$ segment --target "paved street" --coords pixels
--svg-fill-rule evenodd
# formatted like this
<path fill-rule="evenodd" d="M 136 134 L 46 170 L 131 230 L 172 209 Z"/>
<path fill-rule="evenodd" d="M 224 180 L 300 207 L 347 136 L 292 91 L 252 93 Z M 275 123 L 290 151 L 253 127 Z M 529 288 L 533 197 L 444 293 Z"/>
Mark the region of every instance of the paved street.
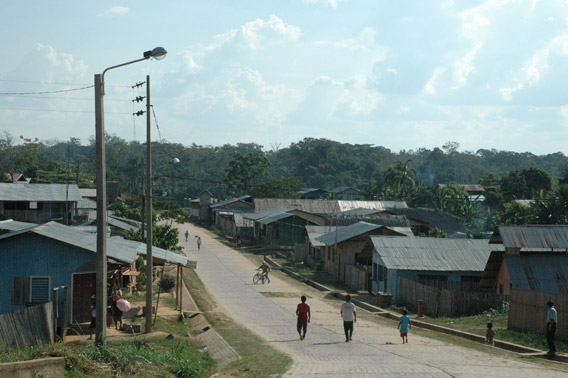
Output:
<path fill-rule="evenodd" d="M 313 319 L 309 326 L 306 340 L 300 341 L 295 329 L 296 322 L 295 309 L 303 289 L 271 274 L 271 284 L 252 285 L 252 277 L 257 266 L 238 252 L 213 239 L 202 229 L 189 225 L 179 225 L 181 244 L 185 246 L 188 258 L 198 261 L 197 273 L 215 299 L 228 315 L 260 335 L 275 347 L 292 356 L 294 363 L 286 375 L 292 377 L 499 377 L 568 377 L 565 373 L 512 359 L 503 358 L 427 338 L 409 334 L 409 344 L 402 346 L 394 321 L 392 327 L 385 327 L 369 321 L 360 320 L 356 324 L 352 343 L 345 343 L 339 309 L 340 301 L 334 307 L 315 296 L 308 299 Z M 204 243 L 198 252 L 194 235 L 199 235 Z M 183 234 L 187 228 L 190 233 L 190 240 L 186 243 Z"/>

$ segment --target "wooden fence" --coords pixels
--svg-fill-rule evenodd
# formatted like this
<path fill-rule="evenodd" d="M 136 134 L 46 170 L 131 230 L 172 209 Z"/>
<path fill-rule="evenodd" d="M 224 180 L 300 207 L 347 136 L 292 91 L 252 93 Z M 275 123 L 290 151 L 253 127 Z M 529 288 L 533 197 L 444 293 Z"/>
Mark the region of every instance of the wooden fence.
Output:
<path fill-rule="evenodd" d="M 558 320 L 557 325 L 556 338 L 560 340 L 568 341 L 568 295 L 564 294 L 553 294 L 537 291 L 531 291 L 516 289 L 512 289 L 510 296 L 510 306 L 508 320 L 508 329 L 520 331 L 528 331 L 545 334 L 546 330 L 546 317 L 548 309 L 547 302 L 552 301 L 557 311 Z"/>
<path fill-rule="evenodd" d="M 355 266 L 349 265 L 344 265 L 345 273 L 345 284 L 349 287 L 356 290 L 368 290 L 368 280 L 370 272 L 361 268 Z"/>
<path fill-rule="evenodd" d="M 423 311 L 425 315 L 437 317 L 454 317 L 478 314 L 483 312 L 492 308 L 501 308 L 503 302 L 508 301 L 508 296 L 488 292 L 460 291 L 442 289 L 421 284 L 417 282 L 403 278 L 399 278 L 396 299 L 396 304 L 405 306 L 410 309 L 416 311 L 419 299 L 423 301 Z"/>
<path fill-rule="evenodd" d="M 22 348 L 41 344 L 54 342 L 55 336 L 53 302 L 47 302 L 23 309 L 0 315 L 0 344 L 15 348 Z"/>

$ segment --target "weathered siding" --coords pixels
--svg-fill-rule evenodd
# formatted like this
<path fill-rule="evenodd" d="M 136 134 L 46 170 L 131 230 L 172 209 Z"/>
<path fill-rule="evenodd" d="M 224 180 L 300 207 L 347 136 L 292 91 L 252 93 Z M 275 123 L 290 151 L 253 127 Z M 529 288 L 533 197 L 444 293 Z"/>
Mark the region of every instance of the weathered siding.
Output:
<path fill-rule="evenodd" d="M 556 338 L 564 341 L 568 341 L 568 296 L 565 294 L 553 294 L 537 291 L 523 290 L 512 288 L 510 298 L 510 306 L 508 320 L 508 329 L 520 331 L 529 331 L 543 334 L 543 339 L 546 332 L 546 317 L 548 309 L 547 302 L 552 300 L 557 310 L 557 325 Z"/>
<path fill-rule="evenodd" d="M 0 267 L 0 314 L 24 308 L 24 305 L 11 305 L 12 277 L 50 276 L 50 300 L 51 298 L 51 289 L 60 286 L 66 286 L 71 288 L 71 273 L 78 268 L 95 259 L 95 254 L 91 252 L 30 233 L 5 239 L 0 241 L 0 259 L 2 263 Z"/>
<path fill-rule="evenodd" d="M 0 314 L 0 344 L 15 348 L 20 348 L 50 343 L 54 342 L 53 311 L 53 302 L 48 302 L 43 304 L 38 305 L 5 314 Z"/>

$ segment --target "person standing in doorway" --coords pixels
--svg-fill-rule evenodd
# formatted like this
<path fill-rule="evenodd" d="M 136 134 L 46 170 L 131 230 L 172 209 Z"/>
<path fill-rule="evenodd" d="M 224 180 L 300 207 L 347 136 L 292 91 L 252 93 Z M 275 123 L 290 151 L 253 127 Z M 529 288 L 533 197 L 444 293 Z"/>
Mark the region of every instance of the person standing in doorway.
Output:
<path fill-rule="evenodd" d="M 297 330 L 299 334 L 301 340 L 305 339 L 307 329 L 307 325 L 310 321 L 311 315 L 309 306 L 306 302 L 306 297 L 301 295 L 301 303 L 297 307 L 296 313 L 297 317 Z M 301 333 L 303 329 L 303 334 Z"/>
<path fill-rule="evenodd" d="M 196 239 L 198 250 L 199 252 L 201 244 L 202 242 L 201 243 L 201 238 L 198 236 L 195 237 L 198 239 Z"/>
<path fill-rule="evenodd" d="M 189 232 L 187 229 L 185 233 L 185 238 L 186 242 L 188 242 Z"/>
<path fill-rule="evenodd" d="M 549 308 L 547 314 L 546 320 L 547 324 L 546 328 L 547 332 L 546 334 L 548 346 L 549 346 L 549 350 L 548 354 L 553 356 L 556 352 L 555 339 L 555 334 L 557 326 L 557 312 L 552 301 L 549 301 L 547 304 Z"/>
<path fill-rule="evenodd" d="M 347 294 L 345 298 L 346 302 L 342 304 L 341 309 L 341 315 L 343 319 L 344 330 L 346 338 L 346 342 L 352 341 L 352 337 L 354 326 L 355 321 L 356 323 L 356 310 L 355 306 L 351 301 L 351 296 Z"/>

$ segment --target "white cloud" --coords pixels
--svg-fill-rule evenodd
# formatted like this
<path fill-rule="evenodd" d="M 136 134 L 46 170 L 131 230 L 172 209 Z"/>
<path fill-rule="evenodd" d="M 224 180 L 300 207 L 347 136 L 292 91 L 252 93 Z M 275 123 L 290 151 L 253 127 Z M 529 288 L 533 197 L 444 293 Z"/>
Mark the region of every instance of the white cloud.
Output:
<path fill-rule="evenodd" d="M 126 15 L 130 11 L 128 7 L 118 6 L 113 6 L 104 12 L 98 15 L 98 16 L 102 17 L 107 16 L 121 16 Z"/>
<path fill-rule="evenodd" d="M 349 38 L 334 42 L 327 40 L 314 41 L 314 44 L 318 46 L 322 46 L 326 47 L 330 46 L 340 48 L 350 49 L 355 51 L 360 50 L 369 50 L 373 48 L 375 41 L 376 30 L 370 27 L 366 27 L 355 37 Z"/>
<path fill-rule="evenodd" d="M 240 27 L 240 32 L 248 48 L 252 50 L 257 50 L 265 45 L 266 40 L 277 40 L 281 42 L 294 41 L 298 40 L 301 34 L 300 28 L 292 25 L 285 24 L 283 20 L 274 15 L 271 15 L 268 20 L 258 19 L 247 23 Z"/>
<path fill-rule="evenodd" d="M 462 57 L 458 59 L 454 62 L 454 82 L 453 89 L 457 89 L 463 86 L 467 83 L 467 79 L 470 74 L 475 71 L 475 66 L 473 62 L 477 53 L 481 48 L 484 44 L 481 42 L 477 42 L 473 48 L 466 54 Z"/>
<path fill-rule="evenodd" d="M 430 95 L 433 95 L 437 93 L 437 90 L 438 82 L 442 75 L 445 73 L 446 69 L 443 67 L 439 67 L 435 68 L 433 73 L 429 80 L 427 82 L 423 89 L 423 92 Z"/>

